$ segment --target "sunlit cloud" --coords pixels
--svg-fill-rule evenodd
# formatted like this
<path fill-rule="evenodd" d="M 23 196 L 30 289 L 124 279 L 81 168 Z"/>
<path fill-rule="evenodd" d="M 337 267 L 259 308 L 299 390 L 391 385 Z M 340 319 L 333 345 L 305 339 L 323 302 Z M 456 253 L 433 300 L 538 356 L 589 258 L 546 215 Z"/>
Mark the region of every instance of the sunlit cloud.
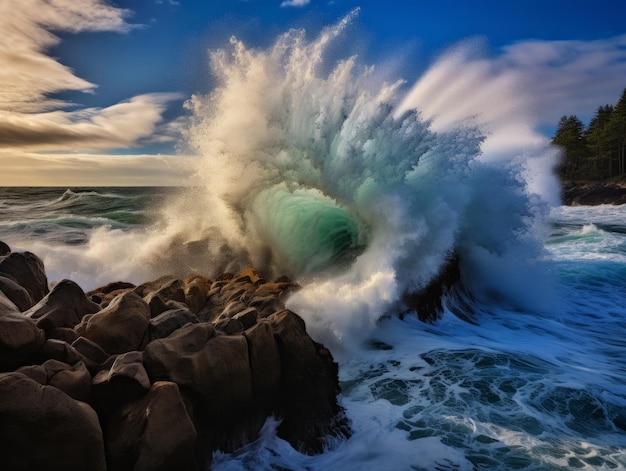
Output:
<path fill-rule="evenodd" d="M 123 161 L 120 157 L 100 159 L 85 154 L 80 158 L 73 154 L 61 155 L 65 152 L 88 152 L 135 148 L 147 144 L 170 142 L 177 139 L 182 124 L 180 119 L 170 123 L 164 121 L 163 114 L 171 102 L 185 98 L 177 93 L 156 93 L 139 95 L 105 107 L 78 108 L 51 97 L 60 92 L 75 91 L 93 93 L 97 85 L 78 77 L 72 70 L 49 55 L 50 48 L 61 41 L 54 33 L 65 32 L 73 33 L 106 31 L 125 33 L 136 27 L 126 22 L 130 12 L 96 0 L 3 0 L 0 4 L 0 87 L 0 155 L 2 162 L 4 184 L 21 184 L 19 177 L 9 178 L 19 168 L 32 180 L 50 183 L 52 175 L 65 180 L 76 172 L 87 178 L 106 175 L 128 180 L 124 175 L 136 175 L 128 170 L 134 164 L 141 164 L 140 168 L 148 175 L 153 168 L 134 156 Z M 31 152 L 55 152 L 58 154 L 35 154 Z"/>
<path fill-rule="evenodd" d="M 104 108 L 88 108 L 76 111 L 67 111 L 59 110 L 29 114 L 0 110 L 0 148 L 17 148 L 25 150 L 51 151 L 68 150 L 100 150 L 120 148 L 130 148 L 149 143 L 152 138 L 162 142 L 173 141 L 177 136 L 170 134 L 155 136 L 154 132 L 157 125 L 163 121 L 162 115 L 169 103 L 173 100 L 181 99 L 182 95 L 162 93 L 136 96 L 129 100 Z"/>

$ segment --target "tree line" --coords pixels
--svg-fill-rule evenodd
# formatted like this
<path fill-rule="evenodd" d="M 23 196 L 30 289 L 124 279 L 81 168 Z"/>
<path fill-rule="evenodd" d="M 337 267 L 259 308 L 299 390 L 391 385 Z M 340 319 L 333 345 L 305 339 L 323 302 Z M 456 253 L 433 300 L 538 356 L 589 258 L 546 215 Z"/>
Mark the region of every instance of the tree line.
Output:
<path fill-rule="evenodd" d="M 558 169 L 561 178 L 568 179 L 601 179 L 608 178 L 626 173 L 626 89 L 624 89 L 616 105 L 606 105 L 598 107 L 592 119 L 586 127 L 576 115 L 562 116 L 559 122 L 552 143 L 561 147 L 564 153 L 564 157 Z"/>

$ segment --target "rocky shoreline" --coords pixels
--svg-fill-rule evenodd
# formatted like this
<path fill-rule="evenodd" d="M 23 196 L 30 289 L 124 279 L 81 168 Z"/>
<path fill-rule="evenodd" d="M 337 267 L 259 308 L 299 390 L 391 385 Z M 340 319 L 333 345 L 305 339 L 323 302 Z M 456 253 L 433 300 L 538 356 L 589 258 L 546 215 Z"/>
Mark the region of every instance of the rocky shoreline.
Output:
<path fill-rule="evenodd" d="M 320 453 L 331 438 L 350 435 L 349 424 L 338 401 L 338 369 L 330 352 L 308 336 L 303 319 L 284 307 L 284 298 L 299 286 L 284 278 L 269 282 L 251 267 L 236 275 L 225 273 L 211 279 L 196 274 L 183 280 L 168 276 L 136 286 L 119 281 L 87 293 L 71 280 L 62 280 L 50 289 L 42 260 L 30 252 L 14 252 L 0 241 L 0 459 L 4 470 L 203 470 L 209 466 L 214 450 L 233 451 L 256 438 L 267 418 L 274 417 L 281 421 L 276 434 L 304 453 Z"/>
<path fill-rule="evenodd" d="M 562 200 L 564 205 L 574 206 L 583 205 L 592 205 L 608 204 L 617 205 L 626 204 L 626 181 L 613 180 L 605 181 L 568 181 L 562 182 Z"/>

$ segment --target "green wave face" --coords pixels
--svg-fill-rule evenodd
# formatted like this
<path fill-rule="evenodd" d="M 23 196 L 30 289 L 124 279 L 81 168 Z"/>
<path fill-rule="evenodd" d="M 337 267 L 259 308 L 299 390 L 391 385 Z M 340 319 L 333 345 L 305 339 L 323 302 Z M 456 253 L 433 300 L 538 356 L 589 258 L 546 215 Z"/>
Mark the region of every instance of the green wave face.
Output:
<path fill-rule="evenodd" d="M 274 259 L 278 265 L 297 275 L 305 275 L 342 267 L 351 263 L 364 248 L 366 239 L 364 227 L 348 209 L 315 189 L 300 188 L 292 192 L 280 185 L 264 191 L 256 198 L 253 209 L 255 225 L 263 238 L 269 242 Z"/>

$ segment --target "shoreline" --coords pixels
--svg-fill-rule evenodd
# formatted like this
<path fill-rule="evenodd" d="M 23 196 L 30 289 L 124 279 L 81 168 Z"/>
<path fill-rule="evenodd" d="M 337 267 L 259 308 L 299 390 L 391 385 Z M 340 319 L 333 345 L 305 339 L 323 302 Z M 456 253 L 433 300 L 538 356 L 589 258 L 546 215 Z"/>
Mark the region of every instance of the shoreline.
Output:
<path fill-rule="evenodd" d="M 616 177 L 606 180 L 562 180 L 562 204 L 568 206 L 577 206 L 584 205 L 593 206 L 605 204 L 618 205 L 626 204 L 626 178 L 622 177 Z"/>

